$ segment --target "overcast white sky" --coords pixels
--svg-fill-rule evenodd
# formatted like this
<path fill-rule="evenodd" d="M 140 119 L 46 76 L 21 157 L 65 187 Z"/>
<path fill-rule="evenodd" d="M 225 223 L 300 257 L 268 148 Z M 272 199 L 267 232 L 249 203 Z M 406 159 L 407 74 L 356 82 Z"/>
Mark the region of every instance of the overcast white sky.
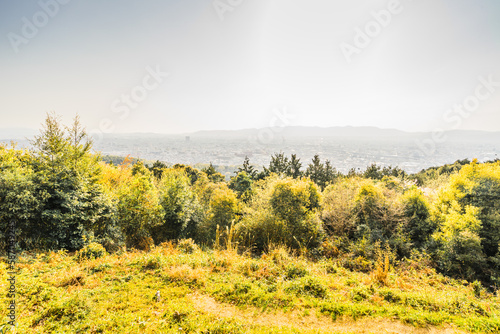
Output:
<path fill-rule="evenodd" d="M 377 25 L 373 14 L 393 8 L 390 1 L 368 0 L 241 0 L 160 0 L 133 1 L 127 0 L 63 0 L 11 1 L 1 0 L 0 8 L 0 128 L 18 127 L 39 128 L 47 111 L 56 111 L 67 123 L 78 112 L 89 130 L 101 128 L 119 132 L 147 132 L 176 133 L 209 129 L 235 129 L 270 126 L 274 108 L 285 107 L 294 116 L 289 125 L 340 126 L 357 126 L 366 125 L 414 131 L 457 128 L 500 131 L 500 0 L 401 0 L 386 26 Z M 358 48 L 348 62 L 340 46 L 354 46 L 358 28 L 372 33 L 369 45 Z M 466 101 L 472 105 L 473 112 L 453 113 L 446 110 Z M 148 73 L 157 69 L 170 74 L 158 84 Z M 479 77 L 498 82 L 483 88 Z M 479 89 L 481 100 L 474 106 L 475 93 Z M 127 103 L 125 95 L 136 94 Z M 149 90 L 142 88 L 144 80 Z M 224 5 L 232 8 L 223 12 Z"/>

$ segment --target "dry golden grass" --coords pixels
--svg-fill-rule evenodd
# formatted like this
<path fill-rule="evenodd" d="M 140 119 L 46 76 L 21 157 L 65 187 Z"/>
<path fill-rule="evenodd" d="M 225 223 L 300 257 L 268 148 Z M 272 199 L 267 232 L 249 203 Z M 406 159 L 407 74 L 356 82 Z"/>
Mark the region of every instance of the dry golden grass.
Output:
<path fill-rule="evenodd" d="M 188 265 L 184 264 L 179 266 L 174 266 L 167 269 L 165 273 L 170 280 L 175 281 L 187 283 L 205 284 L 208 275 L 208 271 L 204 268 L 199 268 L 193 269 Z"/>
<path fill-rule="evenodd" d="M 68 277 L 65 277 L 59 281 L 56 285 L 58 287 L 77 286 L 83 286 L 85 283 L 85 277 L 83 273 L 77 273 Z"/>
<path fill-rule="evenodd" d="M 433 327 L 423 328 L 417 328 L 409 326 L 397 321 L 379 318 L 368 318 L 356 321 L 343 319 L 333 322 L 330 317 L 302 314 L 296 311 L 285 313 L 281 311 L 275 311 L 271 313 L 265 313 L 258 309 L 253 307 L 248 307 L 242 309 L 230 304 L 223 304 L 218 302 L 210 296 L 195 293 L 190 296 L 196 308 L 201 312 L 211 314 L 219 318 L 236 319 L 245 323 L 250 324 L 276 327 L 293 328 L 301 330 L 313 330 L 322 333 L 332 333 L 345 334 L 349 333 L 370 334 L 388 333 L 399 334 L 465 334 L 468 333 L 451 327 L 445 328 L 437 328 Z"/>

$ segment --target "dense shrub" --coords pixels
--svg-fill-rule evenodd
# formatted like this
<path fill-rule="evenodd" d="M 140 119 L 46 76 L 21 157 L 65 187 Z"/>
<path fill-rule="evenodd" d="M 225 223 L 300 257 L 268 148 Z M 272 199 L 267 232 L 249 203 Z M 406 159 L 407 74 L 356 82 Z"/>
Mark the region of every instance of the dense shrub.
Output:
<path fill-rule="evenodd" d="M 210 182 L 201 185 L 199 190 L 201 202 L 203 209 L 203 216 L 200 220 L 197 230 L 196 237 L 199 242 L 212 246 L 216 239 L 217 230 L 224 231 L 237 221 L 239 217 L 241 209 L 240 203 L 234 191 L 228 188 L 227 183 L 215 183 Z"/>
<path fill-rule="evenodd" d="M 364 181 L 361 185 L 355 198 L 354 213 L 356 225 L 356 230 L 354 235 L 354 239 L 367 238 L 372 241 L 387 241 L 391 239 L 394 234 L 398 232 L 398 228 L 401 223 L 401 208 L 397 202 L 397 196 L 393 191 L 391 196 L 387 196 L 388 189 L 384 189 L 383 185 L 370 181 Z"/>
<path fill-rule="evenodd" d="M 345 178 L 327 187 L 323 193 L 324 197 L 323 204 L 323 208 L 321 213 L 321 217 L 324 223 L 325 230 L 331 235 L 338 236 L 344 236 L 352 239 L 356 230 L 356 223 L 354 211 L 355 203 L 355 197 L 359 190 L 361 179 L 357 178 Z"/>
<path fill-rule="evenodd" d="M 481 165 L 474 161 L 472 163 L 463 167 L 458 174 L 452 176 L 448 184 L 441 191 L 433 207 L 433 218 L 438 225 L 438 230 L 434 236 L 437 246 L 436 256 L 440 269 L 449 275 L 470 280 L 479 279 L 490 282 L 497 282 L 500 277 L 500 255 L 499 251 L 500 239 L 500 190 L 500 164 L 496 162 Z"/>
<path fill-rule="evenodd" d="M 177 244 L 177 249 L 178 249 L 184 253 L 189 254 L 191 254 L 197 251 L 199 248 L 192 239 L 181 239 Z"/>
<path fill-rule="evenodd" d="M 429 204 L 422 191 L 416 188 L 412 188 L 403 195 L 403 214 L 406 219 L 403 230 L 409 237 L 414 247 L 418 248 L 422 248 L 428 244 L 429 240 L 437 227 L 436 223 L 430 218 L 430 209 Z"/>
<path fill-rule="evenodd" d="M 190 180 L 183 169 L 176 168 L 174 169 L 167 169 L 163 171 L 161 179 L 158 186 L 159 191 L 160 203 L 163 209 L 164 213 L 161 223 L 152 228 L 152 234 L 156 244 L 160 243 L 167 240 L 173 240 L 181 238 L 193 237 L 195 234 L 201 210 L 198 200 L 190 184 Z"/>
<path fill-rule="evenodd" d="M 285 291 L 294 293 L 298 295 L 309 295 L 316 298 L 326 298 L 328 290 L 326 286 L 318 279 L 314 277 L 310 276 L 305 276 L 294 280 L 287 284 Z"/>
<path fill-rule="evenodd" d="M 23 249 L 66 249 L 70 251 L 77 250 L 83 246 L 83 236 L 93 233 L 99 238 L 109 224 L 112 224 L 112 204 L 106 196 L 99 181 L 101 170 L 98 156 L 91 153 L 92 143 L 81 126 L 77 116 L 70 128 L 64 128 L 54 114 L 48 114 L 42 132 L 31 142 L 33 149 L 29 152 L 0 146 L 0 231 L 5 234 L 7 221 L 13 220 L 17 221 L 18 238 Z"/>
<path fill-rule="evenodd" d="M 160 201 L 157 188 L 153 182 L 151 173 L 143 166 L 139 166 L 128 185 L 122 188 L 119 195 L 118 210 L 118 216 L 121 227 L 125 235 L 127 247 L 132 247 L 142 249 L 149 249 L 152 245 L 152 239 L 151 232 L 153 228 L 160 225 L 164 216 L 164 210 L 160 203 Z"/>
<path fill-rule="evenodd" d="M 237 227 L 240 234 L 248 236 L 247 243 L 258 252 L 265 251 L 270 244 L 280 244 L 293 249 L 311 249 L 319 247 L 324 235 L 319 213 L 321 195 L 315 184 L 311 180 L 303 179 L 281 178 L 274 176 L 258 183 L 257 192 L 247 208 L 242 221 Z"/>
<path fill-rule="evenodd" d="M 76 252 L 75 256 L 76 260 L 80 261 L 90 259 L 94 259 L 102 257 L 106 255 L 106 251 L 104 247 L 100 244 L 99 243 L 91 242 L 91 243 L 83 247 L 83 248 Z"/>

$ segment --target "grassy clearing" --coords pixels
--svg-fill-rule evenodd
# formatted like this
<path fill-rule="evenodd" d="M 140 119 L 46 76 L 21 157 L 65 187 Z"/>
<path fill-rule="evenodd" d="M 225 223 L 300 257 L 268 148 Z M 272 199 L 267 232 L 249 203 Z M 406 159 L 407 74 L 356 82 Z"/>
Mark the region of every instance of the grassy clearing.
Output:
<path fill-rule="evenodd" d="M 339 266 L 332 259 L 313 262 L 289 255 L 283 248 L 277 248 L 259 258 L 253 258 L 230 251 L 204 251 L 194 248 L 165 244 L 148 252 L 132 251 L 87 258 L 78 254 L 70 255 L 63 252 L 21 256 L 18 263 L 17 287 L 18 291 L 17 306 L 18 328 L 11 332 L 23 333 L 381 333 L 496 333 L 500 331 L 500 301 L 498 295 L 489 293 L 479 286 L 449 279 L 416 262 L 407 262 L 394 269 L 384 265 L 368 273 L 354 272 Z M 7 290 L 6 264 L 1 262 L 0 290 Z M 6 308 L 1 308 L 0 330 L 6 321 Z M 3 292 L 0 298 L 2 306 L 8 302 Z"/>

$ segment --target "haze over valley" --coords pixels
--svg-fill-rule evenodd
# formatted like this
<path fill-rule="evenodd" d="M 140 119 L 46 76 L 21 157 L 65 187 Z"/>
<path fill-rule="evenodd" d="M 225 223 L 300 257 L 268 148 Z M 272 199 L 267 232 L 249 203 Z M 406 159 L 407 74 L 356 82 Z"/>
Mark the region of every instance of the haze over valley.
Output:
<path fill-rule="evenodd" d="M 374 163 L 381 166 L 397 166 L 412 174 L 429 167 L 442 165 L 463 159 L 486 161 L 497 159 L 500 154 L 500 132 L 456 130 L 446 132 L 436 140 L 432 132 L 414 133 L 391 129 L 382 129 L 374 127 L 275 127 L 270 128 L 223 131 L 201 131 L 176 135 L 145 133 L 115 134 L 105 134 L 94 137 L 94 149 L 106 155 L 137 158 L 147 160 L 157 160 L 170 164 L 180 163 L 190 165 L 213 163 L 216 166 L 240 166 L 246 155 L 256 167 L 268 166 L 272 154 L 282 152 L 288 155 L 295 154 L 304 162 L 308 162 L 317 154 L 323 159 L 328 159 L 339 172 L 346 173 L 352 168 L 364 170 L 367 166 Z M 9 130 L 0 130 L 0 141 L 16 140 L 20 145 L 30 145 L 24 137 L 37 133 L 33 130 L 25 129 Z"/>

